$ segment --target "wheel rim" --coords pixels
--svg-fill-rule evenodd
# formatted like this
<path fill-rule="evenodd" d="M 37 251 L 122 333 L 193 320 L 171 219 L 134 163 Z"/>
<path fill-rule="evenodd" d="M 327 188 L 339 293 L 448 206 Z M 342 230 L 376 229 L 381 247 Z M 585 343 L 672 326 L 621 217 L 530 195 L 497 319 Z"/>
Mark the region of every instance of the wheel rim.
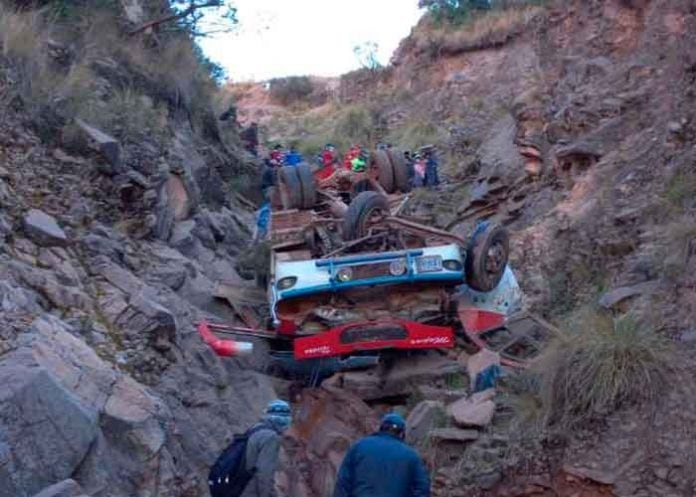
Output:
<path fill-rule="evenodd" d="M 384 219 L 385 215 L 383 209 L 379 208 L 373 208 L 366 212 L 361 223 L 360 236 L 366 236 L 370 228 L 379 223 Z"/>
<path fill-rule="evenodd" d="M 484 266 L 488 274 L 497 274 L 504 268 L 505 260 L 505 250 L 501 243 L 492 244 L 486 253 L 484 261 Z"/>

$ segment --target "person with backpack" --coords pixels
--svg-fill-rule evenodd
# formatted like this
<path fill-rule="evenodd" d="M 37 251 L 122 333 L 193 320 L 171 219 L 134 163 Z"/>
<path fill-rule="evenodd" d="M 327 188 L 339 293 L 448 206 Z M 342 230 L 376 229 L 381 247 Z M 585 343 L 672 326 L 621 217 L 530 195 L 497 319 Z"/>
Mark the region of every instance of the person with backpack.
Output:
<path fill-rule="evenodd" d="M 218 458 L 210 471 L 208 480 L 211 497 L 275 497 L 275 473 L 278 467 L 281 434 L 289 427 L 292 421 L 291 405 L 282 400 L 273 400 L 268 405 L 263 416 L 259 422 L 242 435 L 236 435 L 233 441 Z"/>
<path fill-rule="evenodd" d="M 392 413 L 383 416 L 378 432 L 360 440 L 349 449 L 340 467 L 333 497 L 430 497 L 430 478 L 423 462 L 417 452 L 404 443 L 404 439 L 406 424 L 402 416 Z"/>

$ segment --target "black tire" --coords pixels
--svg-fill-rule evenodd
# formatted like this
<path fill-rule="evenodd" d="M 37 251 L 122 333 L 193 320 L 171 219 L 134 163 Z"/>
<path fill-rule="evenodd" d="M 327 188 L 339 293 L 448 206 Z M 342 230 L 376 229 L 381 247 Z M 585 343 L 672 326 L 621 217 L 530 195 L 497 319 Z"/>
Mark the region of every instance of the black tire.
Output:
<path fill-rule="evenodd" d="M 299 176 L 302 192 L 302 209 L 311 209 L 315 206 L 317 199 L 317 192 L 315 179 L 311 168 L 307 163 L 303 163 L 296 166 L 298 176 Z"/>
<path fill-rule="evenodd" d="M 343 236 L 345 241 L 353 240 L 361 238 L 367 235 L 370 220 L 372 216 L 380 212 L 387 214 L 389 213 L 389 207 L 387 198 L 379 193 L 372 191 L 366 191 L 357 195 L 350 204 L 344 218 Z"/>
<path fill-rule="evenodd" d="M 395 188 L 403 193 L 408 193 L 411 189 L 410 176 L 408 168 L 409 167 L 404 157 L 403 152 L 397 149 L 389 149 L 387 152 L 393 168 Z"/>
<path fill-rule="evenodd" d="M 474 233 L 467 249 L 465 267 L 467 284 L 476 291 L 485 292 L 491 291 L 499 284 L 505 270 L 509 256 L 509 237 L 507 232 L 502 226 L 490 224 L 483 229 Z"/>
<path fill-rule="evenodd" d="M 388 193 L 392 193 L 395 191 L 394 168 L 386 151 L 384 150 L 377 150 L 375 153 L 375 163 L 378 175 L 378 180 L 383 189 Z"/>
<path fill-rule="evenodd" d="M 292 166 L 282 166 L 278 172 L 280 195 L 282 205 L 284 210 L 293 209 L 301 209 L 303 205 L 303 197 L 302 184 L 296 167 Z"/>

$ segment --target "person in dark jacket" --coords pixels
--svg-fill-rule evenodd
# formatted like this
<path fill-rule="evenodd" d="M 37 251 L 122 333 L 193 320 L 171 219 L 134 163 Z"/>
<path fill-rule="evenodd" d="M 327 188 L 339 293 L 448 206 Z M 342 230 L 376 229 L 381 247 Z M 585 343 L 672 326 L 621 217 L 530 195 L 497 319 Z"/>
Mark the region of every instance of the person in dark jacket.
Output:
<path fill-rule="evenodd" d="M 430 497 L 430 477 L 418 453 L 404 443 L 405 421 L 400 415 L 391 413 L 383 417 L 378 432 L 362 439 L 351 447 L 345 457 L 340 468 L 333 497 Z"/>
<path fill-rule="evenodd" d="M 252 122 L 251 124 L 240 133 L 240 137 L 244 145 L 244 148 L 253 155 L 256 156 L 258 155 L 258 146 L 259 142 L 258 137 L 258 125 L 256 122 Z"/>
<path fill-rule="evenodd" d="M 253 433 L 248 440 L 245 457 L 247 470 L 255 469 L 254 475 L 242 494 L 242 497 L 275 497 L 275 473 L 278 467 L 281 434 L 289 427 L 292 421 L 292 416 L 290 406 L 287 402 L 280 400 L 270 402 L 262 419 L 254 428 L 258 427 L 262 428 Z"/>
<path fill-rule="evenodd" d="M 440 181 L 438 171 L 439 165 L 434 151 L 432 149 L 426 152 L 426 166 L 425 181 L 425 185 L 431 187 L 439 185 Z"/>

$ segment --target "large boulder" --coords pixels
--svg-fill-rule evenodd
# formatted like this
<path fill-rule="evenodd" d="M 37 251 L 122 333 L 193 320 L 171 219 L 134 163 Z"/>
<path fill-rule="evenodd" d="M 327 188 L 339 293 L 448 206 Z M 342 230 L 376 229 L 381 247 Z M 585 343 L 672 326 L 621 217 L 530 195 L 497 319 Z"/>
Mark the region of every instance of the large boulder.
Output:
<path fill-rule="evenodd" d="M 406 441 L 412 444 L 417 444 L 427 440 L 429 432 L 438 425 L 439 422 L 445 420 L 446 416 L 443 403 L 438 401 L 426 400 L 416 405 L 409 414 L 406 421 L 407 426 L 406 433 Z"/>
<path fill-rule="evenodd" d="M 73 477 L 87 493 L 123 497 L 135 495 L 153 495 L 176 486 L 175 479 L 180 477 L 171 451 L 182 457 L 179 443 L 166 434 L 172 428 L 173 418 L 165 403 L 143 386 L 105 362 L 85 343 L 72 334 L 73 330 L 63 322 L 53 317 L 38 318 L 22 337 L 19 346 L 5 355 L 0 363 L 0 382 L 8 387 L 0 390 L 0 496 L 5 497 L 29 497 L 51 485 Z"/>
<path fill-rule="evenodd" d="M 46 488 L 33 497 L 86 497 L 79 484 L 74 479 L 67 479 Z"/>
<path fill-rule="evenodd" d="M 57 222 L 53 217 L 38 209 L 30 209 L 23 219 L 24 230 L 27 236 L 40 246 L 63 246 L 68 244 L 68 239 L 65 233 L 60 227 Z"/>
<path fill-rule="evenodd" d="M 448 406 L 447 411 L 458 426 L 465 427 L 471 427 L 484 428 L 490 424 L 495 413 L 496 405 L 492 399 L 495 394 L 495 389 L 488 390 L 476 393 L 467 398 L 463 398 Z"/>
<path fill-rule="evenodd" d="M 344 456 L 351 444 L 361 437 L 373 432 L 379 423 L 375 412 L 369 406 L 353 395 L 340 389 L 328 388 L 313 389 L 304 390 L 299 404 L 295 410 L 293 426 L 289 432 L 283 445 L 286 453 L 280 477 L 281 485 L 285 495 L 328 495 L 332 491 L 337 473 Z"/>
<path fill-rule="evenodd" d="M 69 334 L 62 334 L 53 337 L 59 341 L 52 345 L 42 340 L 11 352 L 0 363 L 0 384 L 5 385 L 0 392 L 0 446 L 6 446 L 3 468 L 0 472 L 0 494 L 4 497 L 23 497 L 33 495 L 45 487 L 70 477 L 84 460 L 97 436 L 99 428 L 97 410 L 92 406 L 87 405 L 63 382 L 72 374 L 71 367 L 53 354 L 55 347 L 71 347 L 75 341 Z"/>
<path fill-rule="evenodd" d="M 428 384 L 443 384 L 448 376 L 463 374 L 463 368 L 457 361 L 436 353 L 431 353 L 409 357 L 401 358 L 389 368 L 384 370 L 352 371 L 339 374 L 330 380 L 331 384 L 352 392 L 364 400 L 374 400 L 389 397 L 408 396 L 421 385 Z"/>

